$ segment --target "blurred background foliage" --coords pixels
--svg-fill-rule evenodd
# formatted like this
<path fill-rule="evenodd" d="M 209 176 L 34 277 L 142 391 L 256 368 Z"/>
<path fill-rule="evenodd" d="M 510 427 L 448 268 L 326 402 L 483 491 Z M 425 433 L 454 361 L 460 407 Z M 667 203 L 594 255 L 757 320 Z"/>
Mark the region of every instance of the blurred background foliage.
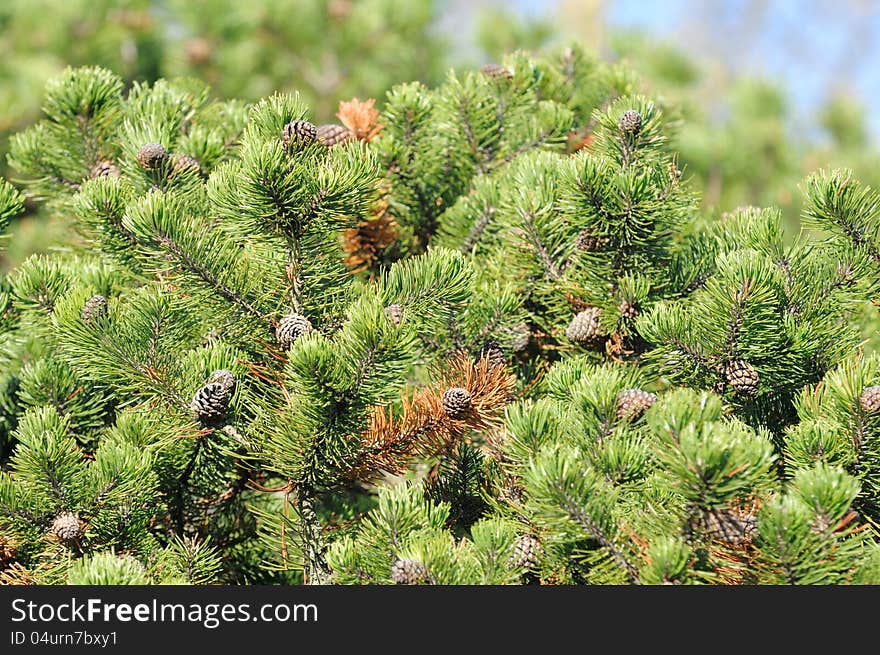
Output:
<path fill-rule="evenodd" d="M 857 59 L 854 41 L 824 74 L 834 78 L 825 95 L 804 114 L 799 92 L 815 88 L 818 71 L 805 54 L 797 14 L 787 23 L 771 10 L 799 3 L 723 0 L 646 3 L 623 0 L 515 0 L 265 0 L 257 3 L 229 0 L 3 0 L 0 11 L 0 174 L 17 179 L 4 163 L 9 135 L 37 119 L 45 80 L 69 65 L 97 64 L 117 72 L 130 82 L 189 75 L 209 82 L 216 96 L 253 100 L 277 90 L 299 90 L 319 123 L 333 121 L 339 100 L 373 97 L 381 106 L 385 91 L 397 82 L 417 79 L 433 85 L 454 65 L 480 66 L 518 48 L 536 52 L 577 40 L 605 59 L 626 62 L 641 75 L 645 92 L 657 98 L 666 112 L 681 119 L 675 147 L 680 151 L 680 165 L 694 181 L 710 216 L 745 205 L 780 206 L 791 238 L 798 230 L 801 196 L 797 184 L 818 167 L 847 166 L 872 187 L 880 183 L 880 162 L 865 109 L 846 83 L 870 58 Z M 62 246 L 69 237 L 64 218 L 33 208 L 17 225 L 0 269 L 8 269 L 31 253 Z M 875 17 L 857 0 L 809 3 L 815 20 L 847 22 L 837 31 L 863 40 Z M 775 37 L 774 51 L 785 77 L 768 61 L 761 40 Z"/>

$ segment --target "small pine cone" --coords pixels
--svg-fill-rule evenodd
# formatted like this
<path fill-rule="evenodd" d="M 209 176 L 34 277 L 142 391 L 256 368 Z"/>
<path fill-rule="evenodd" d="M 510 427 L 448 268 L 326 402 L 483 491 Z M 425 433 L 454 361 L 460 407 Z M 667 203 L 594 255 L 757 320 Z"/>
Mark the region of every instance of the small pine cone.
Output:
<path fill-rule="evenodd" d="M 536 568 L 538 564 L 542 546 L 539 540 L 534 535 L 526 534 L 519 539 L 515 547 L 511 557 L 511 564 L 515 567 L 527 570 L 532 570 Z"/>
<path fill-rule="evenodd" d="M 691 293 L 703 287 L 708 279 L 710 274 L 706 272 L 702 272 L 695 277 L 688 286 L 685 290 L 686 293 Z"/>
<path fill-rule="evenodd" d="M 637 134 L 641 131 L 642 125 L 642 116 L 638 111 L 631 109 L 624 112 L 620 117 L 618 123 L 618 127 L 623 133 Z"/>
<path fill-rule="evenodd" d="M 593 252 L 598 250 L 607 244 L 607 238 L 595 234 L 594 231 L 589 228 L 584 228 L 579 232 L 575 243 L 575 247 L 582 252 Z"/>
<path fill-rule="evenodd" d="M 96 178 L 106 176 L 120 177 L 121 173 L 119 169 L 112 161 L 105 159 L 98 159 L 90 171 L 90 178 Z"/>
<path fill-rule="evenodd" d="M 50 528 L 50 532 L 57 537 L 65 541 L 76 541 L 82 534 L 82 524 L 77 514 L 72 512 L 65 511 L 58 514 L 54 519 Z"/>
<path fill-rule="evenodd" d="M 408 559 L 397 559 L 391 568 L 391 578 L 394 583 L 404 585 L 415 585 L 430 583 L 431 576 L 429 571 L 423 563 L 416 560 Z"/>
<path fill-rule="evenodd" d="M 198 161 L 194 158 L 188 155 L 182 154 L 175 154 L 171 156 L 172 165 L 171 174 L 173 175 L 188 169 L 192 170 L 198 174 L 202 174 L 202 169 Z"/>
<path fill-rule="evenodd" d="M 629 302 L 630 301 L 623 301 L 618 308 L 621 314 L 624 319 L 633 319 L 637 317 L 639 313 L 637 305 Z"/>
<path fill-rule="evenodd" d="M 220 332 L 215 328 L 211 328 L 202 338 L 202 344 L 206 346 L 210 345 L 219 341 L 220 337 Z"/>
<path fill-rule="evenodd" d="M 582 311 L 575 316 L 566 330 L 566 336 L 572 341 L 580 343 L 587 343 L 596 341 L 602 337 L 600 320 L 601 310 L 596 307 L 588 307 L 586 310 Z"/>
<path fill-rule="evenodd" d="M 107 299 L 101 294 L 90 297 L 83 305 L 81 314 L 83 322 L 89 325 L 94 325 L 107 316 Z"/>
<path fill-rule="evenodd" d="M 480 351 L 480 358 L 487 358 L 493 367 L 503 367 L 506 363 L 506 358 L 503 350 L 498 342 L 494 339 L 490 338 L 485 341 Z"/>
<path fill-rule="evenodd" d="M 310 321 L 303 315 L 296 313 L 291 313 L 281 318 L 276 329 L 276 338 L 285 351 L 300 337 L 310 332 L 314 329 Z"/>
<path fill-rule="evenodd" d="M 714 539 L 730 545 L 740 545 L 751 540 L 754 531 L 756 527 L 756 518 L 751 515 L 741 516 L 729 510 L 714 510 L 704 514 L 704 525 L 707 532 Z"/>
<path fill-rule="evenodd" d="M 393 322 L 395 326 L 399 325 L 403 317 L 403 310 L 400 304 L 395 303 L 385 307 L 384 311 L 389 320 Z"/>
<path fill-rule="evenodd" d="M 724 373 L 727 383 L 739 394 L 747 396 L 755 396 L 758 392 L 760 380 L 757 370 L 748 362 L 741 360 L 735 360 L 725 365 L 724 369 Z"/>
<path fill-rule="evenodd" d="M 618 419 L 628 418 L 635 420 L 641 417 L 654 403 L 657 399 L 656 394 L 639 389 L 631 389 L 620 392 L 617 397 L 617 415 Z"/>
<path fill-rule="evenodd" d="M 481 72 L 493 78 L 500 79 L 513 79 L 513 72 L 508 68 L 504 66 L 492 63 L 490 63 L 481 67 Z"/>
<path fill-rule="evenodd" d="M 313 123 L 303 120 L 298 120 L 287 123 L 283 128 L 282 135 L 282 141 L 286 147 L 302 147 L 313 143 L 317 135 L 317 128 Z"/>
<path fill-rule="evenodd" d="M 832 527 L 830 516 L 827 513 L 819 511 L 811 527 L 811 531 L 816 534 L 827 534 L 828 530 Z"/>
<path fill-rule="evenodd" d="M 351 0 L 331 0 L 327 8 L 328 14 L 332 19 L 341 20 L 347 18 L 351 12 L 353 8 Z"/>
<path fill-rule="evenodd" d="M 501 487 L 499 493 L 499 499 L 507 503 L 520 504 L 524 501 L 524 494 L 522 489 L 515 480 L 511 480 Z"/>
<path fill-rule="evenodd" d="M 196 392 L 190 405 L 190 409 L 198 421 L 204 425 L 211 425 L 221 423 L 225 420 L 231 398 L 234 393 L 236 384 L 234 376 L 230 370 L 222 369 L 213 372 L 207 382 Z"/>
<path fill-rule="evenodd" d="M 860 396 L 860 405 L 863 410 L 868 413 L 875 413 L 880 411 L 880 386 L 875 385 L 864 389 Z"/>
<path fill-rule="evenodd" d="M 164 146 L 158 143 L 146 143 L 138 150 L 137 157 L 138 163 L 146 170 L 154 170 L 159 168 L 168 160 L 169 155 Z"/>
<path fill-rule="evenodd" d="M 222 389 L 230 395 L 234 394 L 236 386 L 236 380 L 234 374 L 227 369 L 220 369 L 214 371 L 208 379 L 208 383 L 215 383 L 220 385 Z"/>
<path fill-rule="evenodd" d="M 335 124 L 325 124 L 317 128 L 316 139 L 322 144 L 329 148 L 343 143 L 351 139 L 353 135 L 349 129 L 341 125 Z"/>
<path fill-rule="evenodd" d="M 450 418 L 455 419 L 462 418 L 471 407 L 472 399 L 472 395 L 468 390 L 458 387 L 454 387 L 445 391 L 441 400 L 442 406 L 445 412 Z"/>
<path fill-rule="evenodd" d="M 528 325 L 524 323 L 516 327 L 516 334 L 511 342 L 511 346 L 514 352 L 521 352 L 527 349 L 531 338 L 531 333 Z"/>
<path fill-rule="evenodd" d="M 203 38 L 195 38 L 185 43 L 185 53 L 188 63 L 193 66 L 199 66 L 208 62 L 213 54 L 213 49 L 211 43 L 207 40 Z"/>

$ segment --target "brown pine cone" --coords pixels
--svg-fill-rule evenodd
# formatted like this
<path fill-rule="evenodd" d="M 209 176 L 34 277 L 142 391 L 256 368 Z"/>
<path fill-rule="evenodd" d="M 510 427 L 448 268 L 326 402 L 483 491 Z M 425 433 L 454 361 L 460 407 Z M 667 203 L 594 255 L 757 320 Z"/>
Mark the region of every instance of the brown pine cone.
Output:
<path fill-rule="evenodd" d="M 759 390 L 760 378 L 756 369 L 749 363 L 743 360 L 735 360 L 726 364 L 723 370 L 725 378 L 728 384 L 734 389 L 736 393 L 747 396 L 755 396 Z"/>
<path fill-rule="evenodd" d="M 624 112 L 619 119 L 618 124 L 618 128 L 625 133 L 637 134 L 641 131 L 642 125 L 642 116 L 638 111 L 631 109 Z"/>
<path fill-rule="evenodd" d="M 316 137 L 319 142 L 329 148 L 343 143 L 352 138 L 352 133 L 344 126 L 336 124 L 325 124 L 317 128 L 317 133 Z"/>
<path fill-rule="evenodd" d="M 480 351 L 480 358 L 487 358 L 492 366 L 498 367 L 502 367 L 506 365 L 506 358 L 503 350 L 497 340 L 490 338 L 485 341 Z"/>
<path fill-rule="evenodd" d="M 169 155 L 165 148 L 162 144 L 152 142 L 143 145 L 138 151 L 137 156 L 137 160 L 141 167 L 147 170 L 155 170 L 161 167 L 168 159 Z"/>
<path fill-rule="evenodd" d="M 458 387 L 453 387 L 444 392 L 441 403 L 445 413 L 452 419 L 458 419 L 463 417 L 471 407 L 472 399 L 472 395 L 468 390 Z"/>
<path fill-rule="evenodd" d="M 313 123 L 303 120 L 297 120 L 285 124 L 282 131 L 282 142 L 287 147 L 302 147 L 313 143 L 317 135 L 317 128 Z"/>

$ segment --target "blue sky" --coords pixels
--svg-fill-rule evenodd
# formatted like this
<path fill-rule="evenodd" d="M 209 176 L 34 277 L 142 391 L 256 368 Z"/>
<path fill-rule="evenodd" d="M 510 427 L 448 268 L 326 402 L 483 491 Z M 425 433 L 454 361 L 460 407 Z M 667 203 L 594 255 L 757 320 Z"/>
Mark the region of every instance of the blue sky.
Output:
<path fill-rule="evenodd" d="M 605 0 L 605 21 L 613 28 L 636 28 L 676 44 L 700 57 L 713 58 L 735 71 L 768 77 L 785 85 L 795 114 L 806 121 L 832 92 L 849 94 L 867 105 L 869 100 L 880 97 L 880 68 L 877 63 L 880 52 L 880 2 L 869 0 L 676 0 L 656 1 L 634 0 Z M 514 0 L 514 4 L 526 14 L 552 17 L 561 0 Z M 868 111 L 869 121 L 875 140 L 880 134 L 880 112 Z"/>

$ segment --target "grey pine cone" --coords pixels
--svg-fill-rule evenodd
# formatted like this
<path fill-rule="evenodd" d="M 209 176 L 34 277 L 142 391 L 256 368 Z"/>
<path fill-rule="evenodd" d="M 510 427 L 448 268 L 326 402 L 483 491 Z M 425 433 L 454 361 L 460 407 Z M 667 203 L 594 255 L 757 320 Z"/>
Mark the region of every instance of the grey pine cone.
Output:
<path fill-rule="evenodd" d="M 628 301 L 624 301 L 620 303 L 618 308 L 622 317 L 625 319 L 633 319 L 637 317 L 639 313 L 639 310 L 636 304 L 631 303 Z"/>
<path fill-rule="evenodd" d="M 493 367 L 503 367 L 506 363 L 506 358 L 503 349 L 497 340 L 490 338 L 485 341 L 480 351 L 480 358 L 487 358 Z"/>
<path fill-rule="evenodd" d="M 385 307 L 384 311 L 389 320 L 393 322 L 395 326 L 399 325 L 402 319 L 403 315 L 403 307 L 399 304 L 395 303 Z"/>
<path fill-rule="evenodd" d="M 283 349 L 287 350 L 297 339 L 314 330 L 311 322 L 303 315 L 296 313 L 292 313 L 282 317 L 279 321 L 276 330 L 276 338 Z"/>
<path fill-rule="evenodd" d="M 508 68 L 502 65 L 490 63 L 481 67 L 481 72 L 490 77 L 500 79 L 513 79 L 513 72 Z"/>
<path fill-rule="evenodd" d="M 516 327 L 516 332 L 511 344 L 511 346 L 514 352 L 521 352 L 528 348 L 531 336 L 530 327 L 524 323 Z"/>
<path fill-rule="evenodd" d="M 511 559 L 512 566 L 528 570 L 532 570 L 537 567 L 542 549 L 540 541 L 533 535 L 528 534 L 521 537 L 516 544 Z"/>
<path fill-rule="evenodd" d="M 876 385 L 865 388 L 860 395 L 860 405 L 863 410 L 868 413 L 875 413 L 880 411 L 880 386 Z"/>
<path fill-rule="evenodd" d="M 732 545 L 740 545 L 750 540 L 756 527 L 756 518 L 750 515 L 740 516 L 736 513 L 729 510 L 714 510 L 705 513 L 703 518 L 706 531 L 713 538 L 724 543 Z"/>
<path fill-rule="evenodd" d="M 590 307 L 575 316 L 569 325 L 566 330 L 566 336 L 572 341 L 580 343 L 587 343 L 595 341 L 602 337 L 600 320 L 601 310 L 596 307 Z"/>
<path fill-rule="evenodd" d="M 431 576 L 429 571 L 423 563 L 416 560 L 408 559 L 397 559 L 391 568 L 391 578 L 394 583 L 404 585 L 415 585 L 430 583 Z"/>
<path fill-rule="evenodd" d="M 137 154 L 137 160 L 141 167 L 147 170 L 155 170 L 164 164 L 167 160 L 169 156 L 165 148 L 162 144 L 150 142 L 140 147 Z"/>
<path fill-rule="evenodd" d="M 99 159 L 90 170 L 90 178 L 96 178 L 106 176 L 120 177 L 121 173 L 119 169 L 112 161 L 105 159 Z"/>
<path fill-rule="evenodd" d="M 67 541 L 76 541 L 82 534 L 82 526 L 79 517 L 76 513 L 66 511 L 58 514 L 54 519 L 50 528 L 51 533 L 61 539 Z"/>
<path fill-rule="evenodd" d="M 319 142 L 329 148 L 345 142 L 352 138 L 352 133 L 344 126 L 336 124 L 326 124 L 318 127 L 316 137 Z"/>
<path fill-rule="evenodd" d="M 179 173 L 185 170 L 191 170 L 198 174 L 202 174 L 202 169 L 200 163 L 194 158 L 185 154 L 176 154 L 171 156 L 172 166 L 171 171 L 171 175 Z"/>
<path fill-rule="evenodd" d="M 617 397 L 617 415 L 618 419 L 629 418 L 633 420 L 640 418 L 654 403 L 657 399 L 656 394 L 639 389 L 631 389 L 620 392 Z"/>
<path fill-rule="evenodd" d="M 230 370 L 221 369 L 213 372 L 206 383 L 195 394 L 190 405 L 190 409 L 200 423 L 204 425 L 211 425 L 222 423 L 226 418 L 230 400 L 235 391 L 236 383 L 234 375 Z"/>
<path fill-rule="evenodd" d="M 285 146 L 290 147 L 300 147 L 308 145 L 315 141 L 317 134 L 317 128 L 313 123 L 303 120 L 297 120 L 285 124 L 282 131 L 282 140 Z"/>
<path fill-rule="evenodd" d="M 736 393 L 747 396 L 753 396 L 757 394 L 759 388 L 760 378 L 756 369 L 749 363 L 743 360 L 736 360 L 726 364 L 724 368 L 724 375 L 727 382 L 735 391 Z"/>
<path fill-rule="evenodd" d="M 107 299 L 102 295 L 98 294 L 91 297 L 83 305 L 81 314 L 83 322 L 89 325 L 93 325 L 107 316 Z"/>
<path fill-rule="evenodd" d="M 455 419 L 461 418 L 470 409 L 472 401 L 472 395 L 468 390 L 458 387 L 454 387 L 445 391 L 442 397 L 441 401 L 444 411 L 450 418 Z"/>
<path fill-rule="evenodd" d="M 607 244 L 608 239 L 597 234 L 591 228 L 583 228 L 579 232 L 575 242 L 575 247 L 582 252 L 592 252 L 598 250 L 602 247 Z"/>
<path fill-rule="evenodd" d="M 631 109 L 624 112 L 620 117 L 618 123 L 618 127 L 622 132 L 627 133 L 636 134 L 640 132 L 642 127 L 642 117 L 640 113 L 633 109 Z"/>

